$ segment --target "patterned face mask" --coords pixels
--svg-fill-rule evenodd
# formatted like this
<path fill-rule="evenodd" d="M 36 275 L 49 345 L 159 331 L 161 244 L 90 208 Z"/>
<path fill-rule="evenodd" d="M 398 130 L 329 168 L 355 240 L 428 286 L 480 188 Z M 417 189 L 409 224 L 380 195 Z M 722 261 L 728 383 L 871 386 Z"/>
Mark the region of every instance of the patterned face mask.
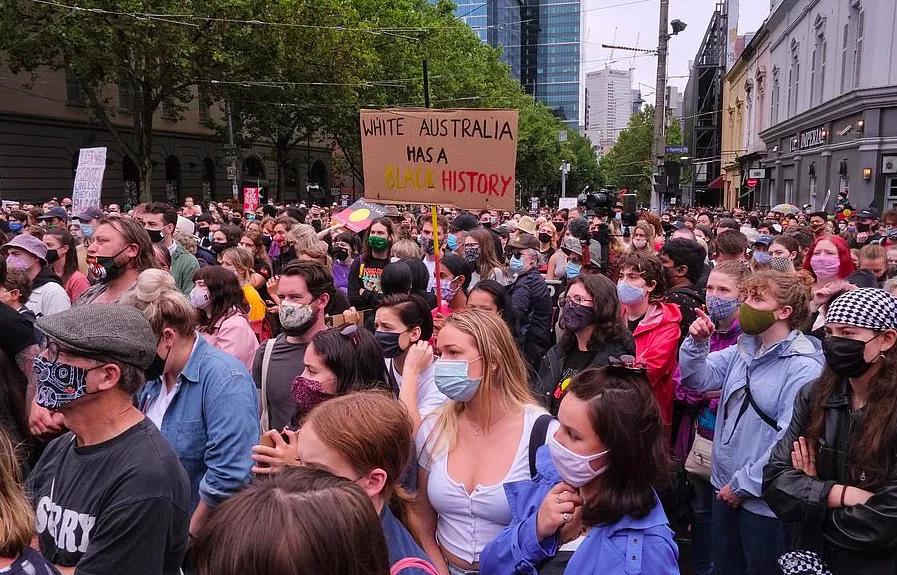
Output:
<path fill-rule="evenodd" d="M 54 362 L 39 356 L 33 360 L 34 373 L 38 386 L 36 397 L 36 403 L 40 406 L 52 411 L 58 411 L 71 402 L 88 394 L 86 383 L 87 373 L 100 366 L 88 369 L 82 368 L 59 362 Z"/>

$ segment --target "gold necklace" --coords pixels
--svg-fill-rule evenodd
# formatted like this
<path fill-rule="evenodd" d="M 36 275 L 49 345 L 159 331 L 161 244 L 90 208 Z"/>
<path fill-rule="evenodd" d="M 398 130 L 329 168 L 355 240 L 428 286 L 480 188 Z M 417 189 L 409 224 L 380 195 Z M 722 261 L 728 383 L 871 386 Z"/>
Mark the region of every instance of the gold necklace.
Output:
<path fill-rule="evenodd" d="M 476 437 L 480 437 L 482 433 L 482 427 L 474 423 L 471 419 L 467 419 L 468 423 L 471 427 Z M 493 421 L 490 421 L 489 425 L 490 427 L 495 424 L 499 422 L 511 412 L 506 412 L 498 418 Z"/>

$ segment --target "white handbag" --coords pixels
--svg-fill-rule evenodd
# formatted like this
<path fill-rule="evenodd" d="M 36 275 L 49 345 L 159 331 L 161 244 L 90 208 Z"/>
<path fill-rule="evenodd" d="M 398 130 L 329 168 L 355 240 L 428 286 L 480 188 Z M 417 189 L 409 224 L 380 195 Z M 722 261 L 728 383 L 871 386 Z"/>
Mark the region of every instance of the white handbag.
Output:
<path fill-rule="evenodd" d="M 711 466 L 713 442 L 696 433 L 694 437 L 693 444 L 684 465 L 686 471 L 697 476 L 709 481 L 711 476 Z"/>

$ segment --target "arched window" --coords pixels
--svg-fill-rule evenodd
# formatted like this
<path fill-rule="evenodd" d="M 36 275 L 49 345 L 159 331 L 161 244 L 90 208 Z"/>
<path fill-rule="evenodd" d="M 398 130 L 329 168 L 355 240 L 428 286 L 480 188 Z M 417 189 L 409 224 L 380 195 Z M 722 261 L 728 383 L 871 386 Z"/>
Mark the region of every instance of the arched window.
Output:
<path fill-rule="evenodd" d="M 181 193 L 181 166 L 177 157 L 173 156 L 169 156 L 166 160 L 165 165 L 165 201 L 173 206 L 179 205 Z"/>
<path fill-rule="evenodd" d="M 202 165 L 202 204 L 206 205 L 214 198 L 215 188 L 215 168 L 214 161 L 210 158 L 204 158 Z"/>
<path fill-rule="evenodd" d="M 128 156 L 124 156 L 122 162 L 122 174 L 124 189 L 124 193 L 125 203 L 132 206 L 136 206 L 140 200 L 140 196 L 139 171 L 135 163 Z"/>

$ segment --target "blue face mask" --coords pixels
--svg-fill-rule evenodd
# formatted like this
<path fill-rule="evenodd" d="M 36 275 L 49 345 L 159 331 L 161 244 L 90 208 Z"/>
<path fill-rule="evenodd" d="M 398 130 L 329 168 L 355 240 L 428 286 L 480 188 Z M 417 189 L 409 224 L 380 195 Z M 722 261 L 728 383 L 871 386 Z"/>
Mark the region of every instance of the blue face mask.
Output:
<path fill-rule="evenodd" d="M 524 264 L 521 258 L 515 256 L 510 259 L 509 264 L 509 268 L 512 273 L 517 274 L 521 273 L 524 269 Z"/>
<path fill-rule="evenodd" d="M 645 297 L 645 293 L 643 289 L 631 285 L 620 280 L 617 285 L 617 291 L 620 302 L 624 305 L 633 305 L 642 301 Z"/>
<path fill-rule="evenodd" d="M 567 262 L 565 269 L 565 275 L 568 280 L 573 280 L 579 277 L 581 272 L 582 265 L 571 262 Z"/>
<path fill-rule="evenodd" d="M 764 251 L 754 251 L 752 256 L 755 261 L 760 264 L 769 264 L 771 257 L 769 253 Z"/>
<path fill-rule="evenodd" d="M 475 394 L 481 382 L 481 378 L 473 379 L 469 378 L 469 364 L 482 358 L 479 357 L 472 361 L 460 360 L 437 359 L 434 364 L 434 378 L 437 388 L 452 401 L 468 402 Z"/>
<path fill-rule="evenodd" d="M 711 295 L 707 295 L 706 302 L 708 314 L 715 323 L 728 318 L 738 310 L 740 304 L 738 298 L 727 298 Z"/>
<path fill-rule="evenodd" d="M 11 222 L 8 224 L 10 232 L 20 232 L 23 226 L 22 223 L 18 222 Z"/>
<path fill-rule="evenodd" d="M 80 228 L 83 238 L 91 238 L 94 232 L 94 226 L 90 224 L 80 224 Z"/>
<path fill-rule="evenodd" d="M 448 250 L 454 252 L 458 246 L 456 236 L 450 234 L 447 238 L 447 244 Z"/>

